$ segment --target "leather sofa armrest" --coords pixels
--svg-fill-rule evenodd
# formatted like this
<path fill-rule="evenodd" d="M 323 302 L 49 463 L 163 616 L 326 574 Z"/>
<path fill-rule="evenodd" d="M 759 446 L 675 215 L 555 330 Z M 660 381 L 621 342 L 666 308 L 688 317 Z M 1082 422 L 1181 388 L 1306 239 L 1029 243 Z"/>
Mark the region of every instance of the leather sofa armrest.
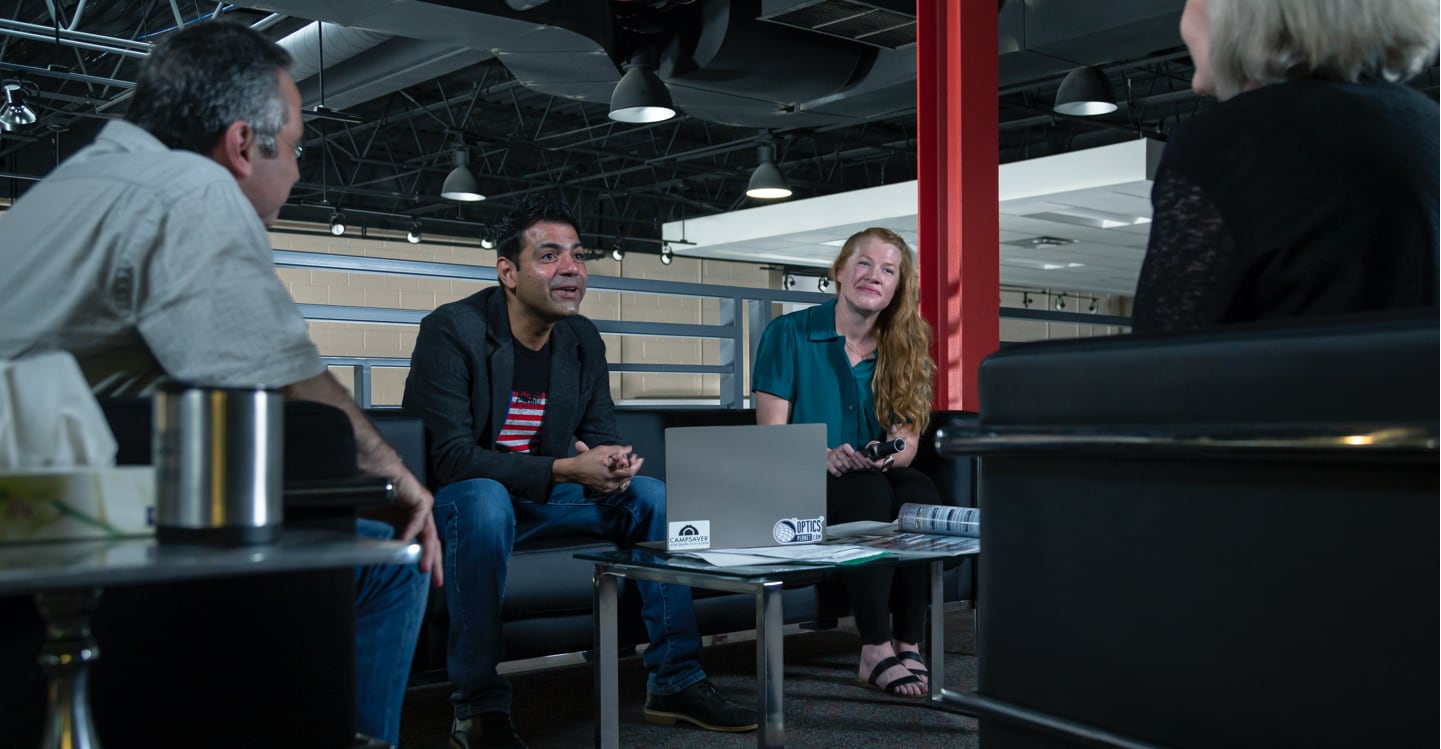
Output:
<path fill-rule="evenodd" d="M 971 456 L 945 453 L 938 450 L 938 436 L 958 429 L 973 427 L 977 421 L 976 413 L 963 411 L 937 411 L 932 414 L 931 424 L 919 440 L 918 452 L 911 466 L 928 475 L 936 485 L 943 502 L 952 505 L 970 507 L 976 506 L 976 460 Z"/>
<path fill-rule="evenodd" d="M 1437 461 L 1438 435 L 1437 424 L 1376 424 L 1334 423 L 1199 425 L 1104 425 L 1100 426 L 1042 425 L 1004 426 L 955 425 L 937 430 L 934 448 L 943 455 L 957 456 L 999 453 L 1076 453 L 1133 456 L 1147 455 L 1246 458 L 1262 459 L 1276 457 L 1326 459 L 1413 459 Z"/>
<path fill-rule="evenodd" d="M 394 500 L 394 483 L 388 478 L 365 475 L 358 475 L 348 478 L 297 480 L 286 481 L 284 487 L 284 502 L 287 510 L 325 510 L 341 508 L 366 509 L 386 506 Z"/>
<path fill-rule="evenodd" d="M 366 413 L 381 435 L 400 455 L 405 466 L 423 483 L 427 483 L 428 440 L 423 422 L 418 416 L 411 416 L 397 409 L 367 409 Z"/>

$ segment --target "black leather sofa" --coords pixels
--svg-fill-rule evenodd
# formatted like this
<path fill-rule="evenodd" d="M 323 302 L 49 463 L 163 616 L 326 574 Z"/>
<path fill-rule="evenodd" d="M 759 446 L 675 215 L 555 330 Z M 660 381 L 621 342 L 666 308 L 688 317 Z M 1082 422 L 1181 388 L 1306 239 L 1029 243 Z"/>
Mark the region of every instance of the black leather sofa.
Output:
<path fill-rule="evenodd" d="M 512 556 L 503 611 L 506 658 L 511 660 L 590 650 L 592 646 L 592 564 L 573 558 L 581 550 L 616 548 L 605 539 L 578 537 L 518 545 Z M 665 479 L 664 429 L 687 426 L 754 424 L 753 410 L 716 408 L 617 409 L 618 432 L 646 459 L 641 474 Z M 932 475 L 946 501 L 972 507 L 974 492 L 973 462 L 970 458 L 946 459 L 935 454 L 932 437 L 937 427 L 968 422 L 973 416 L 962 412 L 938 412 L 914 465 Z M 827 623 L 850 613 L 844 593 L 835 580 L 785 590 L 783 605 L 786 623 Z M 702 635 L 754 629 L 754 600 L 751 596 L 695 591 L 696 613 Z M 415 682 L 444 678 L 448 622 L 443 593 L 435 590 L 414 662 Z M 420 421 L 388 409 L 369 412 L 380 430 L 414 470 L 423 470 L 425 442 Z M 646 640 L 637 597 L 622 589 L 620 635 L 622 644 L 639 644 Z M 973 600 L 972 566 L 966 562 L 947 572 L 946 600 Z"/>
<path fill-rule="evenodd" d="M 942 453 L 980 455 L 979 501 L 985 516 L 979 602 L 978 691 L 962 700 L 981 716 L 980 731 L 986 749 L 1086 746 L 1388 746 L 1436 746 L 1435 657 L 1438 626 L 1437 519 L 1438 326 L 1435 311 L 1424 315 L 1249 326 L 1187 335 L 1129 336 L 1016 346 L 991 356 L 981 364 L 979 425 L 942 431 Z"/>

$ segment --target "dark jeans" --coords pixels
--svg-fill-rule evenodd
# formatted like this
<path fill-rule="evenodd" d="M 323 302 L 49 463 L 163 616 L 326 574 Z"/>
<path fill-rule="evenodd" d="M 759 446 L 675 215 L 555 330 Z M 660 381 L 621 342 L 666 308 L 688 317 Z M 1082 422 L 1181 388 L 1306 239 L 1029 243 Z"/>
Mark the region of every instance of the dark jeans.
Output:
<path fill-rule="evenodd" d="M 360 567 L 356 569 L 355 635 L 357 731 L 397 746 L 402 703 L 428 594 L 429 576 L 421 573 L 417 564 Z M 360 518 L 356 523 L 360 537 L 388 539 L 395 535 L 392 527 L 384 523 Z"/>
<path fill-rule="evenodd" d="M 841 577 L 850 595 L 855 620 L 863 644 L 880 644 L 894 639 L 918 644 L 924 631 L 928 592 L 929 572 L 925 564 L 906 564 L 894 567 L 869 567 L 842 572 Z M 832 525 L 861 520 L 894 521 L 901 505 L 908 502 L 931 504 L 940 503 L 939 492 L 929 477 L 919 471 L 908 468 L 894 468 L 886 472 L 853 472 L 837 477 L 827 474 L 827 523 Z"/>
<path fill-rule="evenodd" d="M 588 498 L 579 484 L 558 484 L 546 504 L 514 498 L 498 481 L 477 478 L 448 485 L 435 494 L 435 518 L 444 548 L 446 600 L 450 615 L 447 662 L 448 677 L 457 687 L 452 697 L 457 720 L 492 711 L 510 712 L 512 687 L 496 673 L 496 665 L 503 659 L 502 607 L 510 554 L 515 542 L 568 535 L 590 535 L 613 539 L 624 545 L 665 538 L 665 485 L 656 479 L 636 477 L 627 492 Z M 641 582 L 636 584 L 642 598 L 642 613 L 651 642 L 643 661 L 651 671 L 647 690 L 660 695 L 677 693 L 707 677 L 699 666 L 700 641 L 688 587 Z"/>

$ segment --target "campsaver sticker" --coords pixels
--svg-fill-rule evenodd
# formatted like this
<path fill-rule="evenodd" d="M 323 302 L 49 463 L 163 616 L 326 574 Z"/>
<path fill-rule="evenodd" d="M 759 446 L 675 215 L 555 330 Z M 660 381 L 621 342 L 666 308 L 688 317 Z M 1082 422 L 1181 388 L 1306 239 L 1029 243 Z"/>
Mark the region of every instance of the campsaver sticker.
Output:
<path fill-rule="evenodd" d="M 694 520 L 690 521 L 668 521 L 667 551 L 685 550 L 708 549 L 710 545 L 710 524 L 708 520 Z"/>

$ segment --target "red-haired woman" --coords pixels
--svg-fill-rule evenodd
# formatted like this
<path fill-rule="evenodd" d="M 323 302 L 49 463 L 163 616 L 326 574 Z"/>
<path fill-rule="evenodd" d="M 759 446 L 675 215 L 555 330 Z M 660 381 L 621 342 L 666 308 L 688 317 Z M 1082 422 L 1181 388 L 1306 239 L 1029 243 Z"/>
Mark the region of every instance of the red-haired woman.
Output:
<path fill-rule="evenodd" d="M 754 362 L 752 382 L 758 424 L 819 423 L 827 424 L 827 523 L 832 525 L 859 520 L 894 520 L 903 502 L 938 503 L 938 490 L 926 475 L 909 467 L 930 417 L 932 363 L 929 357 L 930 328 L 919 316 L 916 260 L 906 242 L 892 231 L 872 227 L 849 237 L 832 266 L 837 298 L 820 305 L 777 318 L 765 329 Z M 853 569 L 844 574 L 862 644 L 858 677 L 879 689 L 902 696 L 922 696 L 928 688 L 928 672 L 918 650 L 927 604 L 927 571 L 923 565 Z M 893 456 L 871 461 L 859 451 L 868 443 L 904 438 L 907 448 Z"/>

